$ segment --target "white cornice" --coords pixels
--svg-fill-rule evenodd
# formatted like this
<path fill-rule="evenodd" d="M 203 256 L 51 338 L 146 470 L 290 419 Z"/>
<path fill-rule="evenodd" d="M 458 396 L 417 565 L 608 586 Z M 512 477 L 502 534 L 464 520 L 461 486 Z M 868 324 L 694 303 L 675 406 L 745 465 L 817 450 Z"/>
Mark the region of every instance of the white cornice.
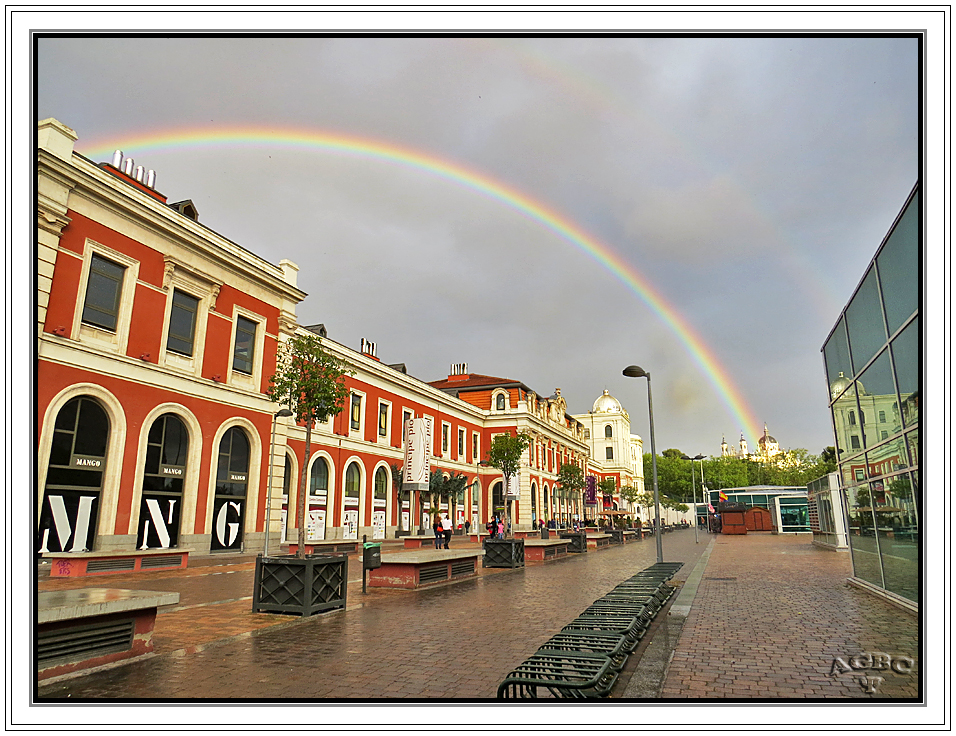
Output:
<path fill-rule="evenodd" d="M 273 414 L 276 405 L 263 394 L 185 375 L 173 370 L 126 356 L 103 352 L 68 338 L 54 336 L 44 333 L 38 343 L 38 360 L 87 371 L 119 380 L 183 395 L 200 398 L 242 409 Z"/>
<path fill-rule="evenodd" d="M 207 258 L 227 269 L 258 283 L 294 302 L 302 301 L 308 294 L 285 282 L 281 267 L 274 265 L 200 224 L 191 220 L 146 193 L 126 184 L 81 156 L 75 154 L 69 164 L 40 149 L 38 153 L 38 165 L 74 185 L 70 195 L 83 197 L 96 204 L 107 208 L 136 226 L 150 230 L 163 239 L 170 240 L 185 248 L 197 251 Z"/>

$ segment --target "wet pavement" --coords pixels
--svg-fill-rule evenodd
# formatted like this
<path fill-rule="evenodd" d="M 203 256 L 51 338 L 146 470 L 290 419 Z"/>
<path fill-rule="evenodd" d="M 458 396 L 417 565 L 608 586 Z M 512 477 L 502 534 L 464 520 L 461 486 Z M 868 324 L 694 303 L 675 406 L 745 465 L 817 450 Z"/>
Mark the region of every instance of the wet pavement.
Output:
<path fill-rule="evenodd" d="M 38 588 L 107 587 L 180 592 L 180 604 L 158 612 L 152 656 L 39 685 L 36 700 L 279 700 L 286 701 L 376 699 L 412 701 L 492 699 L 506 674 L 610 588 L 657 561 L 653 537 L 641 541 L 517 569 L 481 569 L 479 577 L 414 591 L 371 589 L 362 594 L 360 557 L 350 556 L 347 608 L 307 618 L 251 612 L 254 556 L 192 558 L 188 570 L 70 579 L 40 578 Z M 891 677 L 877 694 L 865 694 L 850 673 L 826 680 L 834 656 L 851 656 L 872 646 L 917 657 L 917 618 L 844 584 L 850 565 L 846 554 L 814 549 L 807 538 L 763 534 L 718 538 L 702 533 L 697 545 L 692 528 L 663 536 L 664 560 L 685 562 L 672 582 L 680 587 L 629 662 L 611 698 L 810 698 L 907 697 L 918 677 Z M 796 663 L 762 676 L 761 661 L 772 648 L 773 658 Z M 726 648 L 727 630 L 737 631 L 737 654 Z M 396 543 L 387 541 L 382 553 L 400 550 Z M 452 547 L 470 546 L 466 540 L 455 538 Z"/>

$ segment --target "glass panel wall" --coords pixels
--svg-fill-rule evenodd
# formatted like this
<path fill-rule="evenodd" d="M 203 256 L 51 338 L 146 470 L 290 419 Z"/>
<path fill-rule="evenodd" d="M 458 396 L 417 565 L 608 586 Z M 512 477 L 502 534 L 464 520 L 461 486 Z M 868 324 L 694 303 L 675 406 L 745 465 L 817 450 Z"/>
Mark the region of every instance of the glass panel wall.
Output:
<path fill-rule="evenodd" d="M 840 483 L 847 502 L 849 541 L 855 577 L 918 603 L 920 582 L 919 555 L 919 514 L 921 499 L 918 486 L 920 369 L 919 275 L 920 217 L 918 193 L 916 189 L 870 265 L 860 286 L 846 307 L 822 350 L 829 389 L 830 406 L 838 455 Z"/>

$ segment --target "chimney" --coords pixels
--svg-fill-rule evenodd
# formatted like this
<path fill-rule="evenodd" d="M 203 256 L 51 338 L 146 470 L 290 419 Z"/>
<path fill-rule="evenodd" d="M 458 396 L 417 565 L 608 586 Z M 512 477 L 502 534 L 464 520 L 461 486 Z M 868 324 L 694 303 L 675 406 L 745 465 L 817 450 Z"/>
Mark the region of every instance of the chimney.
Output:
<path fill-rule="evenodd" d="M 361 353 L 368 356 L 378 360 L 377 355 L 377 348 L 376 343 L 371 342 L 362 337 L 361 342 Z"/>
<path fill-rule="evenodd" d="M 449 381 L 460 381 L 467 380 L 468 376 L 468 363 L 460 363 L 450 365 L 450 372 L 448 378 Z"/>

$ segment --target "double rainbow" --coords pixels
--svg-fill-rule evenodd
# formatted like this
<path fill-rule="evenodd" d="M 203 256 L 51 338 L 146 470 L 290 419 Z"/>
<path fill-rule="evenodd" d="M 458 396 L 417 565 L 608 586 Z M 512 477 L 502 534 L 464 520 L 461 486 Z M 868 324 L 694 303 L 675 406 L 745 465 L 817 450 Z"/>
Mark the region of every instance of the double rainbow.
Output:
<path fill-rule="evenodd" d="M 541 202 L 479 171 L 409 148 L 370 139 L 316 130 L 287 128 L 219 127 L 191 128 L 140 133 L 112 139 L 108 142 L 94 140 L 84 150 L 87 157 L 106 159 L 116 149 L 131 151 L 243 146 L 301 149 L 350 155 L 399 165 L 447 180 L 518 211 L 597 261 L 634 293 L 672 330 L 746 435 L 756 439 L 761 434 L 749 406 L 714 353 L 674 307 L 655 290 L 645 276 L 608 246 L 587 233 L 573 222 Z"/>

